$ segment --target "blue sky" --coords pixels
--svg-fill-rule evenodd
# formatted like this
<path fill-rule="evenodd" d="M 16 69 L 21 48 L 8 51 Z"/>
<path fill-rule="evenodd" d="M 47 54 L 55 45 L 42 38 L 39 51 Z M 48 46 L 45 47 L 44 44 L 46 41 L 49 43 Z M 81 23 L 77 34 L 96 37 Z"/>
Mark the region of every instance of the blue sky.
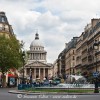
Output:
<path fill-rule="evenodd" d="M 84 31 L 84 27 L 90 22 L 92 18 L 99 18 L 100 16 L 100 0 L 0 0 L 0 10 L 6 12 L 6 15 L 10 24 L 12 25 L 14 32 L 19 40 L 23 40 L 25 43 L 25 49 L 28 50 L 32 41 L 34 40 L 36 31 L 38 28 L 38 32 L 40 36 L 40 39 L 43 43 L 45 47 L 45 50 L 47 50 L 47 61 L 52 63 L 57 59 L 58 55 L 65 47 L 65 43 L 69 41 L 75 36 L 80 36 L 80 34 Z"/>

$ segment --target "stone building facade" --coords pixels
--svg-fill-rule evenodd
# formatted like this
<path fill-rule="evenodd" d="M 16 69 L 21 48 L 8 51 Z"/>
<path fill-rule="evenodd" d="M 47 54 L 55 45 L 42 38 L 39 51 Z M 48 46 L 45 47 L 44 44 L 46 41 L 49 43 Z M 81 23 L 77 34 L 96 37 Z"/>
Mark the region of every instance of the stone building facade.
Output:
<path fill-rule="evenodd" d="M 69 42 L 65 44 L 65 48 L 64 49 L 59 55 L 57 60 L 58 70 L 58 76 L 61 75 L 59 76 L 63 76 L 64 79 L 66 76 L 67 75 L 76 73 L 75 72 L 75 68 L 74 68 L 76 64 L 76 48 L 75 50 L 76 46 L 76 45 L 78 37 L 73 37 L 73 39 Z"/>
<path fill-rule="evenodd" d="M 76 60 L 76 67 L 75 67 L 76 69 L 76 73 L 79 72 L 83 75 L 89 75 L 87 74 L 92 73 L 96 71 L 96 67 L 97 65 L 97 69 L 100 73 L 100 19 L 91 19 L 91 23 L 86 26 L 84 30 L 84 31 L 79 38 L 78 42 L 77 40 L 76 49 L 76 57 L 77 55 Z M 97 42 L 98 44 L 98 49 L 96 52 L 94 49 L 94 43 Z M 97 56 L 94 55 L 97 53 Z"/>
<path fill-rule="evenodd" d="M 4 35 L 9 38 L 10 36 L 14 35 L 14 33 L 12 27 L 9 23 L 7 18 L 5 14 L 5 12 L 0 12 L 0 35 Z"/>
<path fill-rule="evenodd" d="M 91 73 L 93 76 L 93 72 L 96 72 L 96 69 L 100 74 L 100 19 L 91 19 L 91 23 L 87 24 L 85 28 L 84 27 L 84 32 L 82 32 L 82 34 L 78 37 L 77 37 L 76 41 L 72 42 L 73 40 L 69 41 L 71 42 L 66 43 L 66 46 L 63 51 L 64 51 L 63 54 L 64 58 L 65 70 L 65 74 L 72 74 L 83 75 L 87 77 Z M 58 62 L 58 66 L 59 72 L 61 72 L 62 66 L 61 59 L 60 62 L 59 62 Z M 98 47 L 96 51 L 95 52 L 94 47 L 95 41 L 98 45 Z M 62 56 L 61 57 L 62 51 L 59 55 L 60 55 L 60 57 L 58 56 L 58 61 L 59 61 L 59 57 L 60 59 Z M 74 37 L 73 39 L 75 39 Z"/>
<path fill-rule="evenodd" d="M 6 38 L 10 38 L 11 36 L 15 36 L 14 32 L 13 31 L 12 27 L 9 23 L 7 18 L 5 12 L 0 12 L 0 36 L 2 36 L 2 35 L 6 37 Z M 18 81 L 18 70 L 17 70 L 13 68 L 9 69 L 9 71 L 5 73 L 4 79 L 5 83 L 4 81 L 4 87 L 8 86 L 7 85 L 9 86 L 13 85 L 11 86 L 16 86 Z M 0 71 L 0 84 L 2 80 L 2 74 Z M 13 83 L 12 81 L 13 79 Z M 6 84 L 6 83 L 7 83 L 8 84 Z"/>
<path fill-rule="evenodd" d="M 58 71 L 58 65 L 57 61 L 58 60 L 54 61 L 53 66 L 53 77 L 58 77 L 58 73 L 57 75 Z"/>
<path fill-rule="evenodd" d="M 37 79 L 38 78 L 42 80 L 46 77 L 47 78 L 51 78 L 53 73 L 53 67 L 51 63 L 47 63 L 47 58 L 46 60 L 47 53 L 44 49 L 44 47 L 42 43 L 39 39 L 39 35 L 37 32 L 35 35 L 35 38 L 32 42 L 30 46 L 30 50 L 27 52 L 28 56 L 28 60 L 25 66 L 25 76 L 28 77 L 32 77 L 32 79 Z"/>
<path fill-rule="evenodd" d="M 73 37 L 73 39 L 68 43 L 67 44 L 65 55 L 65 59 L 66 73 L 68 75 L 75 74 L 75 70 L 76 60 L 76 45 L 78 37 Z"/>

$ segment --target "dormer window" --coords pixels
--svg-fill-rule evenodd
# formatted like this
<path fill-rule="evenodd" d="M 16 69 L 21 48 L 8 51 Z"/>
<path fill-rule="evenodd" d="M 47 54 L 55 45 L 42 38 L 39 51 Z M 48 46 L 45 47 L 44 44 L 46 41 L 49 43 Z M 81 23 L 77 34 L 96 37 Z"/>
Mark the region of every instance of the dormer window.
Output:
<path fill-rule="evenodd" d="M 5 20 L 3 16 L 2 18 L 2 22 L 5 22 Z"/>

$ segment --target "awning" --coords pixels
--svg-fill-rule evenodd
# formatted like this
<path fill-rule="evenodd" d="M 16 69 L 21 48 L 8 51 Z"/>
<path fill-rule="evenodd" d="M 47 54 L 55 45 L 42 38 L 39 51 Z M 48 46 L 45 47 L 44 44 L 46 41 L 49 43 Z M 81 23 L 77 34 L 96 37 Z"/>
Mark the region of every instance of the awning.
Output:
<path fill-rule="evenodd" d="M 8 77 L 19 77 L 17 75 L 9 74 L 8 73 Z"/>

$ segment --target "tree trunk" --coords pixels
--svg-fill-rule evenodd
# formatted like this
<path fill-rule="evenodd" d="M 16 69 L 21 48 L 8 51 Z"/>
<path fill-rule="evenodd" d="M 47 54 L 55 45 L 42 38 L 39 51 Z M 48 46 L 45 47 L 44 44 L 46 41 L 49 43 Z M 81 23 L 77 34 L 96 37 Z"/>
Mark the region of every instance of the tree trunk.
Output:
<path fill-rule="evenodd" d="M 5 77 L 4 73 L 2 73 L 2 87 L 6 87 L 6 75 Z"/>

